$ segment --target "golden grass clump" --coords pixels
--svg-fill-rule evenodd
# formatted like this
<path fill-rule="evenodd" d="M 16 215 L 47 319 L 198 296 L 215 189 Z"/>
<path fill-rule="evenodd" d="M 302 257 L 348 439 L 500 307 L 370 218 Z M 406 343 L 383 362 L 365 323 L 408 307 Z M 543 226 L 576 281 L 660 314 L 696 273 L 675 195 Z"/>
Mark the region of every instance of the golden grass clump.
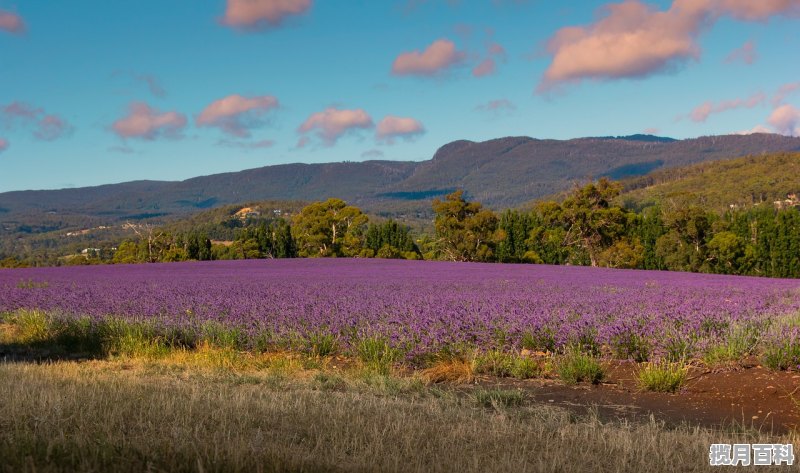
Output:
<path fill-rule="evenodd" d="M 422 370 L 421 375 L 426 382 L 433 383 L 440 383 L 444 382 L 458 384 L 465 384 L 472 383 L 475 379 L 473 365 L 470 361 L 456 359 L 442 360 L 436 362 L 429 368 Z"/>

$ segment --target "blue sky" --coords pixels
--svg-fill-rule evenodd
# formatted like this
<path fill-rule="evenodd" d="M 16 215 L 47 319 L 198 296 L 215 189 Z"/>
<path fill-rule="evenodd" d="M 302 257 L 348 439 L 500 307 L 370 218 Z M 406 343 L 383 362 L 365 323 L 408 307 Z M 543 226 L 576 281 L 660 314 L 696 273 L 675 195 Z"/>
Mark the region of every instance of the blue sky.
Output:
<path fill-rule="evenodd" d="M 680 138 L 748 131 L 800 134 L 800 0 L 683 0 L 651 2 L 504 0 L 193 0 L 118 2 L 87 0 L 76 2 L 0 0 L 0 191 L 86 186 L 140 179 L 170 180 L 289 162 L 323 162 L 371 159 L 428 160 L 439 146 L 456 139 L 483 140 L 512 135 L 562 139 L 647 132 Z"/>

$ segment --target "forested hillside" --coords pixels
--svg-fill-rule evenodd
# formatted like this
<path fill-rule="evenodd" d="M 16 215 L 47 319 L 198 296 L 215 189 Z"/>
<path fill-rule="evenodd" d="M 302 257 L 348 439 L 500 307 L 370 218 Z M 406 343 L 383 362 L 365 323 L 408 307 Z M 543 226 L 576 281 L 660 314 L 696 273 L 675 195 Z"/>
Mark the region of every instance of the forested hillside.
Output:
<path fill-rule="evenodd" d="M 629 206 L 638 208 L 655 204 L 664 204 L 670 201 L 677 203 L 694 203 L 720 212 L 733 208 L 751 208 L 757 205 L 772 205 L 777 201 L 786 200 L 788 195 L 800 193 L 800 153 L 780 153 L 766 156 L 756 156 L 704 163 L 692 166 L 656 171 L 648 175 L 624 181 L 624 191 L 620 198 Z"/>
<path fill-rule="evenodd" d="M 775 276 L 800 276 L 800 229 L 797 194 L 800 189 L 800 153 L 778 153 L 723 160 L 661 170 L 619 182 L 603 178 L 584 187 L 564 182 L 558 198 L 535 201 L 524 206 L 491 206 L 457 185 L 481 174 L 488 182 L 515 181 L 486 169 L 513 158 L 501 157 L 523 146 L 546 146 L 529 139 L 506 139 L 484 143 L 456 142 L 441 149 L 432 161 L 421 164 L 407 180 L 423 188 L 425 176 L 433 176 L 444 185 L 437 191 L 388 191 L 381 193 L 387 200 L 331 199 L 241 201 L 184 214 L 157 212 L 137 214 L 88 215 L 51 210 L 40 214 L 35 223 L 25 223 L 37 214 L 6 214 L 0 232 L 0 256 L 6 266 L 21 264 L 43 265 L 303 256 L 404 257 L 474 261 L 525 262 L 721 272 Z M 611 149 L 669 146 L 676 143 L 698 147 L 702 139 L 686 143 L 646 137 L 585 139 L 583 152 L 591 157 L 590 144 L 604 143 Z M 446 179 L 441 163 L 458 157 L 484 171 L 472 171 L 466 165 Z M 700 159 L 695 155 L 672 155 L 672 163 Z M 634 172 L 630 165 L 619 165 L 614 173 L 625 175 Z M 514 188 L 495 185 L 491 192 L 513 194 Z M 504 152 L 496 146 L 514 144 Z M 771 135 L 761 135 L 758 139 L 772 140 Z M 486 159 L 478 150 L 491 151 Z M 373 202 L 364 208 L 359 201 Z M 347 188 L 357 179 L 351 176 Z M 88 193 L 97 198 L 99 190 Z"/>

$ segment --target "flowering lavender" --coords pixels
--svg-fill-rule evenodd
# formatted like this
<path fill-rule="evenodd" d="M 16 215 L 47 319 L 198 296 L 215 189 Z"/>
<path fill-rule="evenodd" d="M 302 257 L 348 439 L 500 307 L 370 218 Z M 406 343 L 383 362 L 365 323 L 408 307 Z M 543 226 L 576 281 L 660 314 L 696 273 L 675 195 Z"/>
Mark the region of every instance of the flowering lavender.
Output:
<path fill-rule="evenodd" d="M 697 346 L 723 338 L 733 325 L 749 324 L 764 327 L 800 311 L 800 281 L 699 274 L 557 266 L 344 259 L 304 259 L 296 260 L 258 260 L 0 270 L 0 313 L 24 309 L 40 309 L 61 317 L 90 317 L 98 321 L 110 316 L 196 330 L 210 321 L 241 330 L 252 340 L 266 338 L 273 343 L 333 334 L 345 347 L 366 336 L 381 336 L 410 356 L 434 353 L 450 346 L 472 346 L 482 349 L 513 349 L 529 343 L 534 348 L 560 347 L 577 341 L 618 348 L 622 356 L 635 356 L 630 350 L 661 354 L 671 352 L 677 345 Z"/>

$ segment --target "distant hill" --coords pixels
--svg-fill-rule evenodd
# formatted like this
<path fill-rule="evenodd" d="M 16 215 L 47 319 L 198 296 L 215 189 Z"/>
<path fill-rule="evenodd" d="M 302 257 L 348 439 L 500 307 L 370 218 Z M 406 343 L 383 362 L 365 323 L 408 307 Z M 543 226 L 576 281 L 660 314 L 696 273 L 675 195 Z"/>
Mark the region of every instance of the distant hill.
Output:
<path fill-rule="evenodd" d="M 645 135 L 557 140 L 542 140 L 525 137 L 509 137 L 480 142 L 460 140 L 442 146 L 430 160 L 419 162 L 393 161 L 374 161 L 319 164 L 287 164 L 193 178 L 181 182 L 141 181 L 74 189 L 0 192 L 0 234 L 17 233 L 20 229 L 30 232 L 95 226 L 130 220 L 168 220 L 225 205 L 250 201 L 287 200 L 309 201 L 337 197 L 378 215 L 425 218 L 430 212 L 430 200 L 459 188 L 464 189 L 469 197 L 496 209 L 517 206 L 525 202 L 564 190 L 576 182 L 606 176 L 616 179 L 643 175 L 656 170 L 750 155 L 757 156 L 775 152 L 800 150 L 800 138 L 766 134 L 717 136 L 683 140 Z"/>
<path fill-rule="evenodd" d="M 764 156 L 753 156 L 730 160 L 703 163 L 685 167 L 660 170 L 644 176 L 624 181 L 625 190 L 619 199 L 629 207 L 640 208 L 670 200 L 683 203 L 692 202 L 719 211 L 727 210 L 733 206 L 737 208 L 745 208 L 763 204 L 772 206 L 775 201 L 786 199 L 788 194 L 800 194 L 800 153 L 778 153 Z"/>

